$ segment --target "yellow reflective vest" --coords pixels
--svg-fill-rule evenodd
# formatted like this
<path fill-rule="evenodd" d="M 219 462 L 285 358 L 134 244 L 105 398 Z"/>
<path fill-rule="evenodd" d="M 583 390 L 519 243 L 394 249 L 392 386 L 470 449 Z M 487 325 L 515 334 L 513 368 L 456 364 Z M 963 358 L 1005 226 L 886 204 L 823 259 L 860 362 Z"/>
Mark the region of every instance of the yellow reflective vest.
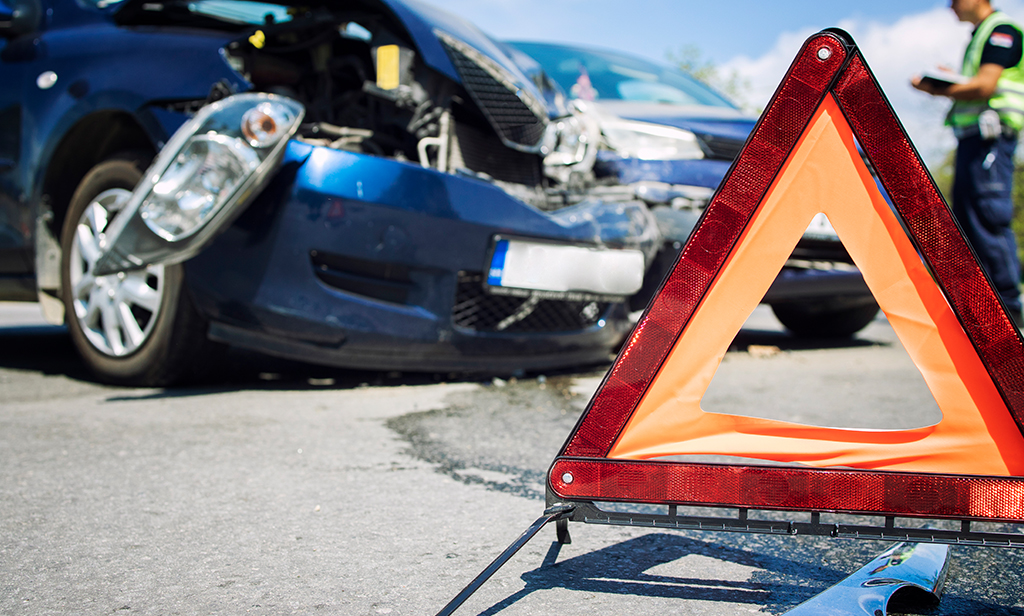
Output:
<path fill-rule="evenodd" d="M 990 100 L 955 101 L 947 119 L 947 124 L 953 126 L 955 130 L 965 130 L 977 126 L 980 113 L 988 109 L 997 110 L 1003 125 L 1019 132 L 1024 126 L 1024 58 L 1023 58 L 1016 66 L 1005 68 L 997 84 L 996 92 Z M 996 27 L 1002 25 L 1011 25 L 1020 32 L 1021 28 L 1002 12 L 996 10 L 978 26 L 965 52 L 961 74 L 971 78 L 978 72 L 984 47 Z"/>

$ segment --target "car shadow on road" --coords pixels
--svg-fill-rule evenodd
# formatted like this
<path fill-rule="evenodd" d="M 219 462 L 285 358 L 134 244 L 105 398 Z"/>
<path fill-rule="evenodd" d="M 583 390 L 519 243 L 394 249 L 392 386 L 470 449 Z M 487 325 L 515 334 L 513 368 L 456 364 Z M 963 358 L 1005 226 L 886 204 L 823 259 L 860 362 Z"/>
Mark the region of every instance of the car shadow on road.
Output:
<path fill-rule="evenodd" d="M 65 328 L 61 326 L 46 325 L 0 327 L 0 368 L 36 372 L 49 376 L 65 376 L 74 380 L 94 381 L 93 377 L 77 354 Z"/>
<path fill-rule="evenodd" d="M 129 394 L 132 388 L 125 388 L 127 399 L 194 396 L 217 392 L 246 389 L 300 390 L 323 389 L 352 389 L 369 386 L 378 387 L 422 385 L 444 382 L 489 382 L 494 378 L 510 378 L 510 374 L 488 375 L 469 373 L 446 373 L 355 370 L 322 366 L 271 357 L 257 353 L 231 349 L 217 372 L 208 375 L 200 381 L 138 394 Z M 80 359 L 64 327 L 45 325 L 0 327 L 0 369 L 24 370 L 50 376 L 62 376 L 79 381 L 101 384 Z M 729 347 L 730 352 L 754 351 L 759 348 L 770 348 L 787 351 L 862 347 L 889 343 L 864 338 L 811 339 L 797 337 L 783 331 L 742 329 Z M 609 363 L 513 375 L 519 378 L 527 377 L 601 373 L 611 367 Z"/>
<path fill-rule="evenodd" d="M 437 375 L 429 373 L 413 373 L 349 370 L 313 365 L 233 349 L 228 351 L 219 369 L 198 381 L 167 388 L 146 388 L 145 397 L 172 397 L 198 395 L 219 391 L 230 391 L 242 389 L 349 389 L 368 386 L 393 386 L 434 383 L 457 375 Z M 105 385 L 93 375 L 77 353 L 65 327 L 51 325 L 0 326 L 0 369 L 34 372 L 46 376 L 63 376 L 73 380 L 100 385 Z M 123 387 L 126 393 L 135 388 Z M 130 395 L 131 400 L 139 397 Z"/>

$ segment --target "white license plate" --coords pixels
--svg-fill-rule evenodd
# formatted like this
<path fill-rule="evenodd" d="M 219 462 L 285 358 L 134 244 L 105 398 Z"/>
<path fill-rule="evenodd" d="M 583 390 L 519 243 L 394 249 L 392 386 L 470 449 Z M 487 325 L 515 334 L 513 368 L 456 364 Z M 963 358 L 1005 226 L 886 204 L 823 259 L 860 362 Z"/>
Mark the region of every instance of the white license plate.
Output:
<path fill-rule="evenodd" d="M 636 293 L 642 286 L 644 271 L 644 257 L 640 251 L 625 249 L 621 250 L 564 245 L 508 239 L 498 239 L 488 272 L 487 282 L 489 286 L 523 290 L 626 296 Z"/>

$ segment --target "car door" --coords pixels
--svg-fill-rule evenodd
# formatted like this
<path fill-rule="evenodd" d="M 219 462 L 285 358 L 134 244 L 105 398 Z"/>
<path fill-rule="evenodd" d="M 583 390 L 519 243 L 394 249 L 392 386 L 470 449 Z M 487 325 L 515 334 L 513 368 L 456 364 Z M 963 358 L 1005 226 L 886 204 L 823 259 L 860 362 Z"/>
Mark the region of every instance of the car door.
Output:
<path fill-rule="evenodd" d="M 21 165 L 23 112 L 22 101 L 25 67 L 21 50 L 38 21 L 42 9 L 38 0 L 0 0 L 0 85 L 0 150 L 0 298 L 17 299 L 32 299 L 18 296 L 35 287 L 24 280 L 33 271 L 32 233 L 34 226 L 25 188 Z"/>

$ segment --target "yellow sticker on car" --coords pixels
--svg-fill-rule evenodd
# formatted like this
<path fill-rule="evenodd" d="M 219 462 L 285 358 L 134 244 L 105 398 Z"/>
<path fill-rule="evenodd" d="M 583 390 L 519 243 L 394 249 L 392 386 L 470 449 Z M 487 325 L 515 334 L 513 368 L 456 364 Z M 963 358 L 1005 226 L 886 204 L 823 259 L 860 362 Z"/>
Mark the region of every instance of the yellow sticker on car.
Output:
<path fill-rule="evenodd" d="M 399 47 L 396 45 L 385 45 L 377 48 L 377 86 L 383 89 L 388 90 L 397 88 L 400 84 L 400 58 Z"/>
<path fill-rule="evenodd" d="M 248 39 L 250 43 L 257 49 L 262 49 L 266 42 L 266 37 L 264 33 L 260 30 L 256 30 Z"/>

